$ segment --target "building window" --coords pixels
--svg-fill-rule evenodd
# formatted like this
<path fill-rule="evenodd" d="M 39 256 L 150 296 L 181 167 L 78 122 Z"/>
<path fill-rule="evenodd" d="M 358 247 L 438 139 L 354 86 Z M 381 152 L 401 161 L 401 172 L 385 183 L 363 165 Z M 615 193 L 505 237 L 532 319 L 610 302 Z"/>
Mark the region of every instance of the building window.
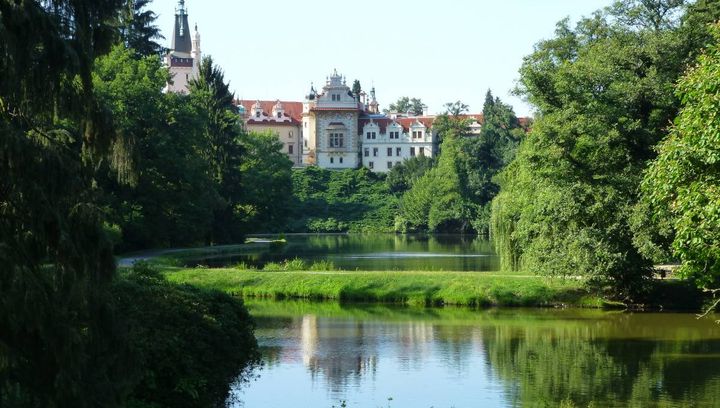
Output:
<path fill-rule="evenodd" d="M 415 156 L 415 147 L 411 147 L 410 150 L 410 156 L 413 157 Z"/>
<path fill-rule="evenodd" d="M 376 139 L 376 132 L 372 132 L 372 139 Z"/>
<path fill-rule="evenodd" d="M 402 151 L 401 147 L 397 147 L 396 150 L 396 156 L 400 157 L 401 155 L 401 149 Z"/>
<path fill-rule="evenodd" d="M 256 118 L 259 118 L 261 114 L 261 113 L 260 111 L 256 111 L 256 115 L 255 113 Z"/>
<path fill-rule="evenodd" d="M 392 169 L 393 165 L 393 163 L 391 162 L 387 162 L 387 167 L 388 169 Z"/>
<path fill-rule="evenodd" d="M 371 132 L 367 132 L 366 137 L 366 139 L 369 139 L 367 140 L 371 139 Z"/>
<path fill-rule="evenodd" d="M 289 154 L 293 154 L 294 146 L 292 145 L 288 145 L 288 152 Z"/>
<path fill-rule="evenodd" d="M 293 131 L 289 131 L 288 136 L 289 138 L 293 138 Z"/>
<path fill-rule="evenodd" d="M 373 169 L 374 167 L 374 162 L 370 161 L 369 163 L 368 161 L 368 165 L 369 169 Z"/>
<path fill-rule="evenodd" d="M 378 155 L 378 150 L 380 149 L 376 148 L 373 148 L 373 157 L 377 157 Z"/>
<path fill-rule="evenodd" d="M 364 157 L 369 157 L 369 148 L 364 148 Z"/>
<path fill-rule="evenodd" d="M 281 118 L 282 117 L 282 113 L 281 112 L 277 112 L 277 118 Z"/>
<path fill-rule="evenodd" d="M 391 131 L 390 134 L 390 139 L 399 139 L 399 131 Z"/>
<path fill-rule="evenodd" d="M 387 149 L 387 155 L 388 157 L 392 157 L 392 149 L 393 148 L 389 147 Z"/>
<path fill-rule="evenodd" d="M 334 162 L 334 157 L 330 157 L 330 163 L 333 164 Z"/>
<path fill-rule="evenodd" d="M 425 149 L 423 148 L 419 148 L 419 156 L 425 156 Z"/>
<path fill-rule="evenodd" d="M 342 165 L 343 161 L 343 157 L 340 157 L 339 160 L 339 161 Z"/>
<path fill-rule="evenodd" d="M 332 148 L 342 148 L 344 144 L 344 134 L 342 133 L 330 133 L 329 142 L 329 147 Z"/>
<path fill-rule="evenodd" d="M 308 148 L 307 147 L 308 143 L 307 139 L 304 139 L 303 144 L 304 142 L 304 147 Z"/>
<path fill-rule="evenodd" d="M 339 94 L 332 94 L 331 96 L 331 100 L 334 101 L 340 101 L 341 99 L 341 95 Z"/>

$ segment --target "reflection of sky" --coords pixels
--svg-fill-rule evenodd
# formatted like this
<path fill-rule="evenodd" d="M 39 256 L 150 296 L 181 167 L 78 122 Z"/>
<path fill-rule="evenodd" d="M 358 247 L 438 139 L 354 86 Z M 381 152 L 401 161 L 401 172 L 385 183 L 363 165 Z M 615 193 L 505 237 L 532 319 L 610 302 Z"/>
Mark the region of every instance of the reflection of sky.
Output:
<path fill-rule="evenodd" d="M 393 398 L 389 405 L 394 408 L 409 407 L 462 407 L 475 406 L 490 407 L 505 406 L 503 385 L 490 375 L 479 331 L 469 327 L 446 327 L 439 323 L 421 322 L 381 322 L 364 320 L 320 318 L 310 315 L 295 319 L 287 327 L 258 331 L 258 339 L 261 346 L 282 348 L 275 360 L 261 371 L 258 379 L 240 391 L 239 398 L 244 401 L 246 407 L 325 407 L 338 406 L 341 400 L 347 400 L 349 407 L 384 407 L 388 405 L 388 396 Z"/>

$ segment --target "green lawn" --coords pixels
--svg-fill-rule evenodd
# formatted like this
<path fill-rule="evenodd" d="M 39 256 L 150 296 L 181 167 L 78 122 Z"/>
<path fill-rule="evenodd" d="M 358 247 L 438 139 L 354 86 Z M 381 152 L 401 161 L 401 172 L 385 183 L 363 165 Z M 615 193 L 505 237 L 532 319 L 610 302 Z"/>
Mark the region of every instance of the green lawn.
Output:
<path fill-rule="evenodd" d="M 550 279 L 527 275 L 480 272 L 430 272 L 300 271 L 264 271 L 224 268 L 218 269 L 196 268 L 175 268 L 167 267 L 163 269 L 169 281 L 222 290 L 231 294 L 251 298 L 338 300 L 336 301 L 373 302 L 419 305 L 506 306 L 602 306 L 602 300 L 590 294 L 582 288 L 582 282 L 574 279 Z"/>

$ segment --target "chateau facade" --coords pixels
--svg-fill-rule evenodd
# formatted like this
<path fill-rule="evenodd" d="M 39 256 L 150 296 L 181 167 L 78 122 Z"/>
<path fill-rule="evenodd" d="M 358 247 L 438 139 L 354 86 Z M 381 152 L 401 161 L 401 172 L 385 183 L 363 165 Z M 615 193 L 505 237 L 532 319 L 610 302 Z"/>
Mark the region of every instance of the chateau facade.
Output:
<path fill-rule="evenodd" d="M 387 172 L 394 166 L 409 158 L 416 156 L 424 156 L 433 157 L 436 153 L 437 134 L 432 128 L 433 117 L 393 118 L 379 113 L 374 87 L 369 94 L 354 95 L 347 85 L 346 79 L 336 72 L 327 78 L 325 85 L 319 93 L 312 87 L 303 104 L 302 121 L 303 161 L 304 165 L 316 165 L 322 168 L 338 169 L 366 167 L 375 172 Z"/>
<path fill-rule="evenodd" d="M 302 102 L 278 101 L 264 101 L 258 100 L 254 101 L 236 100 L 235 103 L 248 131 L 271 132 L 276 134 L 279 140 L 283 144 L 282 151 L 287 154 L 295 167 L 302 166 L 302 156 L 303 152 L 301 124 L 303 106 Z"/>
<path fill-rule="evenodd" d="M 165 57 L 165 64 L 168 68 L 172 77 L 165 90 L 171 92 L 186 93 L 189 91 L 189 81 L 197 76 L 198 71 L 201 60 L 200 35 L 197 29 L 197 23 L 194 28 L 194 33 L 191 33 L 188 17 L 188 13 L 184 0 L 179 0 L 175 12 L 175 19 L 171 45 Z"/>

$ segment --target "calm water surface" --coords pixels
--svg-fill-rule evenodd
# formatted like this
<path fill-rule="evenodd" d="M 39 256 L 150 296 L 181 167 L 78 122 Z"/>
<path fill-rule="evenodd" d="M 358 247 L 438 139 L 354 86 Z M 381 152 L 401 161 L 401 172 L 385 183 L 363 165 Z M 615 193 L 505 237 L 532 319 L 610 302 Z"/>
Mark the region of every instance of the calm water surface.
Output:
<path fill-rule="evenodd" d="M 488 240 L 472 236 L 452 235 L 434 235 L 354 234 L 294 234 L 286 236 L 287 245 L 273 246 L 261 243 L 252 244 L 247 248 L 219 256 L 191 259 L 186 262 L 189 267 L 199 264 L 215 267 L 233 265 L 243 262 L 260 268 L 269 262 L 279 262 L 296 258 L 302 259 L 310 263 L 322 260 L 329 260 L 338 268 L 346 270 L 399 270 L 494 271 L 499 269 L 499 260 Z"/>
<path fill-rule="evenodd" d="M 720 407 L 720 327 L 711 320 L 698 320 L 691 314 L 640 314 L 577 310 L 495 310 L 387 308 L 382 306 L 348 307 L 330 303 L 258 302 L 247 303 L 258 322 L 257 337 L 263 353 L 264 367 L 255 371 L 255 378 L 246 384 L 237 386 L 233 395 L 243 402 L 234 402 L 234 407 L 333 407 L 345 399 L 349 407 L 558 407 Z"/>

